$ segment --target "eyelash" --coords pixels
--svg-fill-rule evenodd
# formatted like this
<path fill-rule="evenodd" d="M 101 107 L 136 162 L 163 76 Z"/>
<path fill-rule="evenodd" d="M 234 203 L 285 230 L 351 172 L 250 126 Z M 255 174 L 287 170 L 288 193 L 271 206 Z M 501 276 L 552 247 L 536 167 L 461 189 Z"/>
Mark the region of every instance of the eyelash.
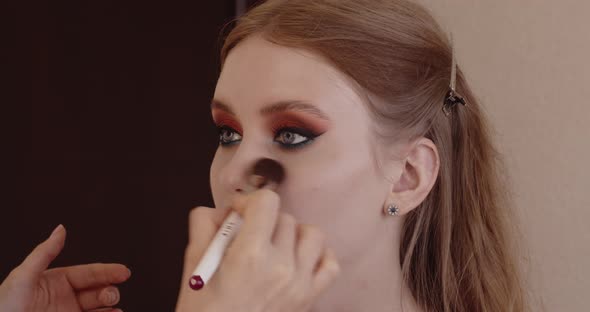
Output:
<path fill-rule="evenodd" d="M 295 127 L 280 127 L 275 130 L 273 130 L 274 134 L 275 143 L 279 144 L 281 148 L 288 149 L 295 149 L 300 148 L 310 143 L 319 136 L 311 131 L 301 128 Z M 225 125 L 221 125 L 223 126 L 218 126 L 219 144 L 222 146 L 230 146 L 239 142 L 242 139 L 226 142 L 223 137 L 225 131 L 232 132 L 232 137 L 236 134 L 241 136 L 237 131 L 230 127 Z M 305 140 L 301 142 L 292 144 L 287 144 L 276 141 L 277 138 L 284 133 L 292 133 L 300 136 L 305 138 Z"/>

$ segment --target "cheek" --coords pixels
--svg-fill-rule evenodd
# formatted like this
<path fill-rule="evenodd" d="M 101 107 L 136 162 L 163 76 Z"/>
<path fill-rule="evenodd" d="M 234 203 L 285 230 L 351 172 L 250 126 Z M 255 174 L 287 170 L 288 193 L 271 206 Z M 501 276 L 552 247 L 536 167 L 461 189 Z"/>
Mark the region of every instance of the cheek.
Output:
<path fill-rule="evenodd" d="M 340 140 L 333 137 L 326 137 L 322 145 L 308 153 L 300 154 L 295 157 L 281 160 L 287 171 L 287 179 L 279 189 L 282 211 L 292 214 L 300 223 L 315 224 L 327 235 L 327 244 L 333 248 L 340 259 L 347 262 L 359 257 L 368 242 L 375 240 L 381 232 L 379 222 L 382 218 L 381 210 L 387 195 L 388 185 L 384 179 L 377 174 L 373 159 L 368 151 L 370 147 L 366 144 L 347 144 L 351 141 L 358 142 L 366 142 L 366 140 L 350 139 L 354 136 L 350 134 L 341 136 L 346 140 Z M 224 188 L 221 178 L 222 171 L 231 159 L 231 154 L 218 149 L 213 160 L 210 171 L 210 180 L 213 199 L 216 207 L 224 206 L 229 191 Z"/>
<path fill-rule="evenodd" d="M 383 232 L 381 208 L 385 200 L 386 185 L 373 175 L 372 163 L 351 159 L 351 161 L 334 163 L 315 170 L 306 170 L 307 176 L 300 175 L 294 176 L 290 183 L 285 185 L 285 195 L 281 195 L 283 209 L 293 215 L 299 223 L 312 224 L 320 228 L 322 232 L 326 234 L 327 245 L 333 248 L 338 258 L 345 263 L 350 263 L 361 257 L 366 247 L 368 242 L 375 241 Z"/>
<path fill-rule="evenodd" d="M 362 148 L 356 148 L 364 152 L 350 151 L 336 155 L 328 155 L 320 159 L 316 158 L 312 164 L 293 170 L 293 174 L 285 184 L 281 192 L 283 210 L 297 217 L 298 222 L 317 225 L 327 236 L 328 244 L 334 248 L 338 256 L 344 259 L 352 258 L 362 250 L 363 246 L 377 236 L 380 229 L 378 225 L 381 218 L 380 211 L 386 198 L 388 186 L 385 181 L 377 176 L 372 159 Z"/>
<path fill-rule="evenodd" d="M 313 223 L 318 220 L 322 220 L 335 215 L 345 216 L 353 215 L 354 211 L 369 210 L 378 202 L 385 198 L 384 183 L 373 174 L 373 168 L 371 163 L 356 160 L 357 163 L 346 162 L 341 165 L 337 162 L 322 168 L 301 170 L 291 177 L 283 186 L 281 195 L 285 202 L 285 210 L 303 219 L 300 221 Z"/>
<path fill-rule="evenodd" d="M 215 206 L 215 207 L 219 207 L 223 204 L 221 200 L 224 197 L 221 179 L 221 170 L 226 162 L 225 157 L 219 148 L 218 148 L 211 164 L 210 171 L 210 182 L 211 192 Z"/>
<path fill-rule="evenodd" d="M 287 172 L 287 178 L 281 189 L 281 193 L 289 207 L 290 213 L 296 214 L 310 222 L 314 219 L 343 209 L 334 206 L 343 199 L 355 199 L 349 206 L 355 204 L 370 205 L 375 199 L 375 192 L 381 192 L 384 180 L 377 177 L 373 158 L 370 152 L 370 144 L 366 139 L 365 134 L 346 130 L 330 131 L 311 152 L 298 156 L 294 159 L 285 161 Z"/>

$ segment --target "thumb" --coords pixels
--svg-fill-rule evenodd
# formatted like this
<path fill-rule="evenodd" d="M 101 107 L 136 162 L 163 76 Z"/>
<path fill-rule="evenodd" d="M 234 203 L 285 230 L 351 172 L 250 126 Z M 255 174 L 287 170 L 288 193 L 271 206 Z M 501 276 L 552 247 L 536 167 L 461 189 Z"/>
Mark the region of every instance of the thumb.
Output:
<path fill-rule="evenodd" d="M 65 227 L 61 224 L 55 228 L 49 238 L 35 248 L 26 258 L 20 266 L 20 271 L 30 277 L 35 277 L 37 276 L 47 269 L 50 264 L 59 254 L 63 248 L 65 243 L 66 233 Z"/>
<path fill-rule="evenodd" d="M 188 311 L 190 303 L 194 297 L 190 295 L 191 291 L 189 287 L 189 280 L 198 262 L 203 255 L 208 245 L 223 222 L 223 212 L 216 208 L 202 207 L 193 208 L 189 215 L 189 234 L 188 245 L 185 250 L 183 269 L 179 294 L 175 311 Z"/>
<path fill-rule="evenodd" d="M 199 207 L 191 210 L 189 217 L 189 240 L 188 245 L 185 251 L 183 280 L 188 279 L 203 255 L 205 251 L 223 222 L 225 218 L 231 210 L 205 207 Z"/>

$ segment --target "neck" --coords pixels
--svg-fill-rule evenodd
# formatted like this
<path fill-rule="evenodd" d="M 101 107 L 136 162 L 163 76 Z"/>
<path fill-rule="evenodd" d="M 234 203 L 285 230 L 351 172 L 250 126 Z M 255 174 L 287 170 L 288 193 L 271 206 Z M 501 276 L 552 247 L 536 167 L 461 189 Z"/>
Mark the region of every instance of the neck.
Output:
<path fill-rule="evenodd" d="M 342 261 L 340 276 L 335 280 L 333 285 L 320 296 L 310 311 L 315 312 L 356 312 L 360 311 L 375 312 L 385 311 L 390 312 L 410 312 L 419 311 L 410 292 L 402 278 L 399 255 L 399 235 L 382 235 L 380 239 L 353 259 Z M 396 236 L 396 240 L 391 238 Z"/>

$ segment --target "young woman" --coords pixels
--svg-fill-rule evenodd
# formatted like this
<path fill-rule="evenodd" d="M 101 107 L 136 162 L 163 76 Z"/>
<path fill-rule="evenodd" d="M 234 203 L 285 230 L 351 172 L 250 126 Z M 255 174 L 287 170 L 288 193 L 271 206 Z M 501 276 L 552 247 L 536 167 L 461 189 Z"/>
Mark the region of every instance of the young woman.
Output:
<path fill-rule="evenodd" d="M 517 266 L 510 247 L 509 210 L 498 171 L 501 161 L 491 141 L 486 120 L 460 69 L 455 69 L 451 44 L 429 13 L 420 6 L 404 0 L 269 0 L 242 16 L 226 39 L 222 52 L 222 69 L 211 105 L 213 118 L 220 130 L 220 144 L 211 167 L 211 188 L 217 209 L 197 208 L 191 214 L 191 231 L 177 311 L 526 311 Z M 196 292 L 187 285 L 188 278 L 227 212 L 233 209 L 241 214 L 245 222 L 208 286 Z M 275 191 L 261 190 L 250 193 L 249 168 L 259 158 L 272 158 L 284 166 L 287 178 Z"/>

